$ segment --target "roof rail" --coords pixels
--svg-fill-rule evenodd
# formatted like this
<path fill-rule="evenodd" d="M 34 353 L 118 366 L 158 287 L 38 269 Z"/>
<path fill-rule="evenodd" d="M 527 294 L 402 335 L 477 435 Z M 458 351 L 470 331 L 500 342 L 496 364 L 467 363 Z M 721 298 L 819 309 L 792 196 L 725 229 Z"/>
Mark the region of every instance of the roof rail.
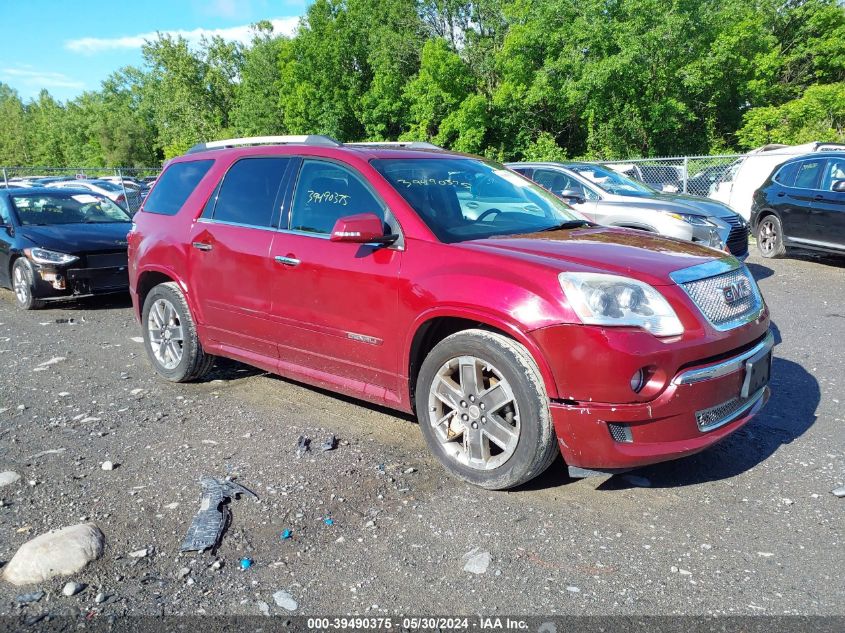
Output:
<path fill-rule="evenodd" d="M 330 147 L 340 147 L 342 144 L 330 137 L 323 135 L 289 135 L 285 136 L 270 136 L 248 137 L 220 140 L 197 144 L 190 148 L 186 153 L 193 153 L 211 149 L 219 149 L 239 146 L 285 144 L 299 144 Z"/>
<path fill-rule="evenodd" d="M 355 142 L 345 143 L 344 146 L 359 147 L 377 147 L 411 149 L 424 149 L 446 151 L 443 147 L 427 142 L 421 141 L 371 141 L 367 142 Z"/>

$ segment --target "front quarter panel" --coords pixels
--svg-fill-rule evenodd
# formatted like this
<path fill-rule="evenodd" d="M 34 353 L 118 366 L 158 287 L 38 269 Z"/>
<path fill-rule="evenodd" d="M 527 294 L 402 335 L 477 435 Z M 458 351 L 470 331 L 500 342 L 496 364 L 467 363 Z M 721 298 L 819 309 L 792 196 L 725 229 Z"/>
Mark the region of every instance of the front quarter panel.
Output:
<path fill-rule="evenodd" d="M 419 328 L 429 320 L 442 317 L 461 318 L 478 322 L 505 332 L 524 345 L 532 355 L 540 370 L 550 397 L 557 398 L 557 392 L 551 370 L 535 339 L 527 334 L 532 330 L 562 323 L 579 323 L 578 318 L 567 305 L 555 271 L 548 268 L 462 249 L 458 246 L 418 240 L 409 241 L 402 276 L 402 289 L 400 293 L 400 320 L 408 323 L 400 366 L 408 370 L 413 339 Z"/>

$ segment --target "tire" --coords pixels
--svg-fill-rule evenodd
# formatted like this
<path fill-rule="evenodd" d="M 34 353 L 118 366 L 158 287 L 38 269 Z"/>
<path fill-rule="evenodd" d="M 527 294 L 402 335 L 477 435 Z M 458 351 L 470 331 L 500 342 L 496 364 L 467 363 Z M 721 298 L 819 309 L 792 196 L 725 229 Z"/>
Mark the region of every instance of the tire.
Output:
<path fill-rule="evenodd" d="M 43 307 L 43 302 L 34 297 L 34 272 L 31 265 L 27 259 L 22 257 L 15 260 L 12 270 L 12 288 L 15 294 L 16 302 L 17 306 L 24 310 L 33 310 Z"/>
<path fill-rule="evenodd" d="M 764 258 L 783 258 L 786 254 L 786 249 L 783 238 L 784 236 L 782 225 L 778 217 L 773 214 L 768 214 L 758 221 L 755 234 L 758 250 Z"/>
<path fill-rule="evenodd" d="M 205 353 L 198 338 L 194 321 L 191 315 L 186 299 L 176 283 L 168 282 L 154 286 L 145 299 L 142 312 L 142 324 L 144 344 L 148 357 L 159 375 L 172 382 L 187 382 L 200 379 L 208 373 L 213 365 L 215 357 Z"/>
<path fill-rule="evenodd" d="M 486 489 L 499 490 L 515 487 L 537 477 L 549 467 L 559 453 L 550 414 L 548 397 L 537 365 L 525 347 L 504 335 L 480 329 L 472 329 L 453 334 L 436 345 L 422 363 L 416 385 L 416 412 L 422 431 L 430 450 L 450 473 L 463 480 Z"/>

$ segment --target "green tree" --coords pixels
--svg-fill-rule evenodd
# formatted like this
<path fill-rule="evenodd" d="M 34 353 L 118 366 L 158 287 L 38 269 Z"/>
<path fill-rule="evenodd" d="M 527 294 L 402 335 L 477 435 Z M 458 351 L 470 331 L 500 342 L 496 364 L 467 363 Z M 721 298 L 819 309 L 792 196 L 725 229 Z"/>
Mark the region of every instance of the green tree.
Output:
<path fill-rule="evenodd" d="M 289 45 L 289 39 L 274 36 L 272 24 L 267 20 L 253 25 L 254 35 L 251 44 L 243 53 L 243 63 L 240 73 L 240 80 L 236 87 L 231 116 L 231 124 L 238 135 L 253 136 L 281 134 L 285 132 L 284 115 L 280 107 L 278 97 L 281 86 L 280 61 L 283 47 Z"/>
<path fill-rule="evenodd" d="M 736 134 L 741 146 L 748 149 L 771 143 L 800 144 L 815 141 L 845 142 L 845 82 L 826 85 L 815 85 L 808 87 L 802 96 L 779 106 L 769 106 L 754 108 L 746 113 L 743 126 Z"/>
<path fill-rule="evenodd" d="M 0 165 L 16 166 L 30 164 L 31 160 L 26 140 L 26 131 L 27 121 L 24 106 L 17 92 L 7 85 L 0 81 L 0 120 L 2 124 L 0 128 Z"/>

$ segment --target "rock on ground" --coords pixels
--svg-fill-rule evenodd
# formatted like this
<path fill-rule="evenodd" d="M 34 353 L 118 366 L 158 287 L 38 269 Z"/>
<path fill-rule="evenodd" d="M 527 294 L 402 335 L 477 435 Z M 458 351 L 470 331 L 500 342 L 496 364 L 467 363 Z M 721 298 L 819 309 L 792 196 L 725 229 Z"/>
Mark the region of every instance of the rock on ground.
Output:
<path fill-rule="evenodd" d="M 490 552 L 484 551 L 479 551 L 477 547 L 464 555 L 465 564 L 463 570 L 475 574 L 482 574 L 486 572 L 491 560 L 491 556 Z"/>
<path fill-rule="evenodd" d="M 273 599 L 278 606 L 290 612 L 294 611 L 298 608 L 298 604 L 291 595 L 291 594 L 286 591 L 280 590 L 273 594 Z"/>
<path fill-rule="evenodd" d="M 69 597 L 73 596 L 80 592 L 85 588 L 85 584 L 74 582 L 69 582 L 64 585 L 62 592 L 63 595 Z"/>
<path fill-rule="evenodd" d="M 41 582 L 56 576 L 74 574 L 81 570 L 90 562 L 99 558 L 103 552 L 105 537 L 98 527 L 92 523 L 71 526 L 43 534 L 23 544 L 18 550 L 3 570 L 3 578 L 16 586 Z"/>
<path fill-rule="evenodd" d="M 20 479 L 20 475 L 13 471 L 5 471 L 0 474 L 0 487 L 2 487 L 14 483 Z"/>

